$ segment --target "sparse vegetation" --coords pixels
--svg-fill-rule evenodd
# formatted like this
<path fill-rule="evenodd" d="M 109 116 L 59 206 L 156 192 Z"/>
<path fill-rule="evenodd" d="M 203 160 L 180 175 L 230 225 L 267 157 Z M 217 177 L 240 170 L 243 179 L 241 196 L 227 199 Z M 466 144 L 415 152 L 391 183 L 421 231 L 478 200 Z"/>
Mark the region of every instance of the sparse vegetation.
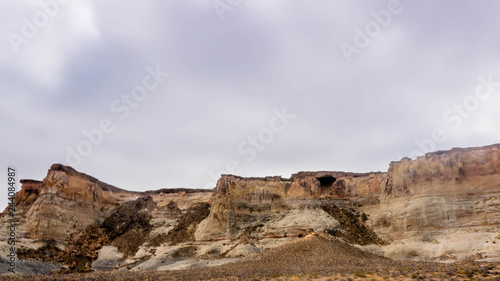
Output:
<path fill-rule="evenodd" d="M 332 230 L 326 231 L 329 235 L 343 237 L 347 242 L 362 245 L 376 244 L 381 245 L 385 244 L 376 234 L 373 230 L 366 226 L 364 222 L 368 219 L 365 214 L 359 212 L 354 209 L 350 208 L 339 207 L 332 202 L 324 202 L 321 207 L 326 212 L 337 220 L 341 225 L 342 231 Z"/>
<path fill-rule="evenodd" d="M 363 273 L 356 271 L 352 274 L 357 277 L 366 278 L 367 276 Z"/>
<path fill-rule="evenodd" d="M 415 257 L 419 256 L 418 252 L 415 250 L 410 250 L 407 254 L 408 257 Z"/>
<path fill-rule="evenodd" d="M 176 244 L 183 242 L 194 241 L 194 233 L 196 229 L 194 226 L 196 226 L 210 214 L 210 204 L 206 203 L 200 203 L 188 209 L 184 215 L 178 220 L 178 224 L 166 235 L 165 240 L 171 244 L 171 245 Z"/>

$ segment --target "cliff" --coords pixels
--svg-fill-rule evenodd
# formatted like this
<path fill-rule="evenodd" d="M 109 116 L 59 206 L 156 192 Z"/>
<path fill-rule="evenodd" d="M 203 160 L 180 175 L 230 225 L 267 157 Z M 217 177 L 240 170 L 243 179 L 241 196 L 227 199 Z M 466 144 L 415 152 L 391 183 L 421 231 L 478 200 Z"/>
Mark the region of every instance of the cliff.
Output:
<path fill-rule="evenodd" d="M 218 265 L 236 258 L 251 255 L 291 242 L 313 233 L 324 233 L 377 254 L 396 259 L 439 261 L 474 260 L 500 260 L 500 144 L 477 148 L 455 149 L 430 153 L 414 160 L 407 158 L 391 163 L 387 172 L 354 173 L 337 171 L 299 172 L 288 178 L 278 176 L 250 178 L 222 174 L 214 190 L 170 189 L 142 192 L 126 191 L 59 164 L 52 165 L 43 181 L 21 180 L 22 188 L 16 195 L 16 206 L 19 218 L 18 237 L 23 239 L 21 245 L 23 257 L 63 262 L 73 270 L 106 269 L 132 267 L 137 270 L 176 269 L 185 266 L 204 266 L 214 259 Z M 6 227 L 1 227 L 0 235 L 7 238 Z M 0 225 L 7 224 L 5 215 L 0 220 Z M 6 247 L 5 241 L 0 241 L 0 250 Z"/>
<path fill-rule="evenodd" d="M 467 258 L 476 254 L 487 260 L 499 258 L 500 248 L 496 241 L 500 239 L 500 144 L 477 148 L 455 148 L 451 150 L 429 153 L 414 160 L 407 158 L 390 164 L 387 183 L 381 196 L 379 205 L 366 206 L 361 209 L 370 215 L 369 225 L 381 236 L 393 245 L 386 249 L 386 255 L 395 258 L 431 259 L 438 258 L 454 260 Z"/>
<path fill-rule="evenodd" d="M 174 200 L 181 207 L 188 207 L 193 203 L 205 202 L 209 199 L 211 192 L 206 190 L 197 190 L 179 189 L 171 190 L 167 189 L 147 192 L 135 192 L 127 191 L 103 182 L 86 174 L 78 172 L 70 167 L 59 164 L 53 164 L 48 171 L 44 181 L 26 180 L 21 180 L 21 190 L 16 193 L 16 210 L 19 219 L 18 230 L 18 237 L 37 239 L 55 239 L 61 241 L 65 240 L 72 233 L 77 232 L 94 223 L 102 221 L 115 209 L 124 203 L 143 196 L 151 195 L 159 205 L 163 206 Z M 0 236 L 7 236 L 6 229 L 1 229 Z"/>
<path fill-rule="evenodd" d="M 356 198 L 364 202 L 378 202 L 377 196 L 383 189 L 383 184 L 386 180 L 386 174 L 380 172 L 376 173 L 361 174 L 340 172 L 300 172 L 287 179 L 278 176 L 261 178 L 246 178 L 230 175 L 223 175 L 216 184 L 215 195 L 210 214 L 200 225 L 195 234 L 196 240 L 236 239 L 249 232 L 258 239 L 269 237 L 299 237 L 305 235 L 309 232 L 341 231 L 348 231 L 349 226 L 339 224 L 337 217 L 333 217 L 325 211 L 324 201 L 333 202 Z M 360 226 L 364 223 L 360 221 Z"/>
<path fill-rule="evenodd" d="M 30 206 L 38 199 L 42 185 L 42 181 L 30 180 L 21 180 L 21 191 L 17 192 L 15 198 L 15 202 L 19 202 L 17 206 L 19 210 L 26 210 Z"/>
<path fill-rule="evenodd" d="M 384 240 L 391 245 L 378 250 L 389 257 L 431 260 L 437 258 L 464 259 L 474 254 L 481 254 L 483 258 L 497 258 L 500 249 L 495 242 L 500 238 L 500 144 L 477 148 L 455 148 L 451 150 L 429 153 L 414 160 L 407 158 L 391 163 L 387 173 L 378 172 L 366 173 L 326 172 L 300 172 L 287 179 L 278 176 L 261 178 L 246 178 L 230 175 L 223 175 L 217 184 L 215 197 L 210 215 L 201 223 L 196 236 L 198 240 L 223 239 L 235 239 L 252 227 L 264 225 L 261 230 L 263 236 L 268 235 L 266 228 L 270 218 L 293 210 L 314 209 L 324 201 L 333 202 L 338 205 L 360 206 L 360 210 L 368 215 L 367 224 Z M 276 236 L 293 236 L 310 227 L 308 222 L 300 226 L 290 227 L 280 233 L 271 233 Z"/>
<path fill-rule="evenodd" d="M 440 151 L 427 154 L 412 161 L 410 158 L 404 158 L 400 161 L 391 163 L 389 167 L 388 176 L 388 181 L 384 191 L 386 196 L 393 197 L 401 197 L 419 194 L 434 193 L 459 192 L 469 192 L 470 190 L 457 188 L 468 182 L 473 185 L 475 180 L 480 177 L 489 178 L 492 176 L 500 174 L 500 144 L 477 148 L 466 148 L 468 149 L 457 148 L 447 151 Z M 472 191 L 481 191 L 498 189 L 498 185 L 493 184 L 481 185 L 478 189 Z"/>
<path fill-rule="evenodd" d="M 107 184 L 85 174 L 78 172 L 71 168 L 58 164 L 53 164 L 49 170 L 43 182 L 23 180 L 21 190 L 16 196 L 16 209 L 26 213 L 22 226 L 25 230 L 28 237 L 37 238 L 64 239 L 70 234 L 80 230 L 96 221 L 104 218 L 106 212 L 130 198 L 134 194 Z"/>

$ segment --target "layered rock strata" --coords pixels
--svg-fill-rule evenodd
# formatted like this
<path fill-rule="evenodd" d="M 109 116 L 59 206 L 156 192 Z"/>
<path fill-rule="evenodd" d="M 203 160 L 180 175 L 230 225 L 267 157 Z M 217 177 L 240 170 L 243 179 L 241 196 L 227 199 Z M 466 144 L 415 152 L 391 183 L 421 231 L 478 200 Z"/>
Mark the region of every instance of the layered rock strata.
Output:
<path fill-rule="evenodd" d="M 188 266 L 205 266 L 226 263 L 238 257 L 252 255 L 314 233 L 322 232 L 375 253 L 398 259 L 451 261 L 469 259 L 487 261 L 500 260 L 500 144 L 479 148 L 455 149 L 430 153 L 414 160 L 407 158 L 391 163 L 387 172 L 355 173 L 327 171 L 317 172 L 299 172 L 288 178 L 279 177 L 247 178 L 231 175 L 222 175 L 214 190 L 168 189 L 144 192 L 132 192 L 123 190 L 59 164 L 53 164 L 43 181 L 21 180 L 22 188 L 16 195 L 16 206 L 19 222 L 17 231 L 20 245 L 27 256 L 38 257 L 48 249 L 64 251 L 70 244 L 79 249 L 69 260 L 76 263 L 80 257 L 84 257 L 83 269 L 105 269 L 122 268 L 171 270 Z M 97 241 L 90 244 L 75 238 L 77 233 L 83 233 Z M 0 241 L 0 253 L 9 247 L 4 241 Z M 5 213 L 0 218 L 1 226 L 8 222 Z M 1 238 L 8 237 L 3 226 L 0 231 Z M 99 239 L 103 235 L 110 239 Z"/>

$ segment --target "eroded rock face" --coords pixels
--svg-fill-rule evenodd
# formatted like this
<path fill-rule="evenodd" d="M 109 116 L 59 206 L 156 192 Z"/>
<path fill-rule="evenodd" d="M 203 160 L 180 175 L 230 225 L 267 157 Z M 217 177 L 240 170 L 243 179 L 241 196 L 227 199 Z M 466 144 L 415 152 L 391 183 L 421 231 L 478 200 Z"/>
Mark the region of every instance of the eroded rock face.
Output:
<path fill-rule="evenodd" d="M 200 241 L 242 238 L 245 234 L 259 239 L 266 238 L 299 237 L 312 232 L 325 232 L 336 233 L 341 231 L 342 226 L 329 213 L 325 212 L 322 206 L 322 200 L 346 200 L 350 198 L 356 198 L 368 202 L 379 203 L 377 195 L 382 191 L 381 186 L 387 176 L 383 173 L 361 174 L 338 172 L 300 172 L 287 179 L 279 177 L 253 178 L 244 178 L 231 175 L 223 175 L 216 185 L 215 196 L 209 216 L 200 225 L 195 234 L 196 240 Z"/>
<path fill-rule="evenodd" d="M 21 190 L 16 193 L 15 200 L 17 204 L 18 210 L 21 211 L 25 210 L 29 207 L 38 199 L 43 182 L 34 180 L 21 180 Z"/>
<path fill-rule="evenodd" d="M 80 246 L 82 253 L 90 253 L 82 261 L 69 259 L 72 263 L 83 264 L 82 269 L 89 270 L 91 265 L 98 270 L 134 266 L 138 269 L 178 269 L 187 266 L 208 266 L 231 261 L 233 258 L 246 256 L 288 243 L 312 233 L 326 233 L 392 258 L 426 260 L 500 259 L 500 144 L 481 148 L 459 149 L 429 153 L 415 160 L 407 158 L 391 163 L 387 173 L 301 172 L 294 174 L 288 179 L 277 176 L 261 178 L 246 178 L 223 174 L 214 190 L 168 189 L 144 192 L 129 192 L 106 184 L 70 168 L 57 164 L 52 166 L 43 182 L 23 180 L 21 190 L 16 196 L 19 217 L 18 236 L 24 238 L 57 240 L 58 247 L 63 247 L 65 239 L 85 232 L 87 236 L 67 244 Z M 34 246 L 24 252 L 36 256 L 47 249 Z M 5 214 L 0 220 L 2 226 L 6 221 Z M 108 253 L 97 258 L 97 252 Z M 82 240 L 96 240 L 89 244 Z M 0 234 L 6 236 L 4 228 Z"/>
<path fill-rule="evenodd" d="M 62 240 L 68 237 L 68 235 L 104 218 L 106 212 L 124 201 L 124 199 L 133 196 L 133 194 L 107 184 L 87 175 L 77 172 L 73 169 L 59 164 L 54 164 L 48 172 L 46 177 L 39 188 L 39 193 L 37 198 L 27 211 L 26 216 L 25 226 L 31 238 L 48 238 Z M 25 204 L 23 200 L 18 204 Z M 120 195 L 125 197 L 120 199 Z"/>
<path fill-rule="evenodd" d="M 235 239 L 243 235 L 247 230 L 257 227 L 264 228 L 284 214 L 293 210 L 300 209 L 299 205 L 312 205 L 319 200 L 343 200 L 355 206 L 364 206 L 360 209 L 368 215 L 367 223 L 385 242 L 392 243 L 390 247 L 385 245 L 387 255 L 395 258 L 432 259 L 445 255 L 460 260 L 479 253 L 485 258 L 500 257 L 498 245 L 492 242 L 500 233 L 500 144 L 479 148 L 455 149 L 430 153 L 415 160 L 405 158 L 400 161 L 391 163 L 387 173 L 378 172 L 365 174 L 338 172 L 300 172 L 287 179 L 279 177 L 253 178 L 244 178 L 224 174 L 217 184 L 213 206 L 209 217 L 201 223 L 195 236 L 199 240 Z M 405 253 L 400 246 L 405 243 L 415 245 L 410 254 Z M 290 226 L 288 236 L 300 232 L 300 228 Z M 482 239 L 472 239 L 480 233 Z M 460 244 L 459 240 L 468 241 Z"/>
<path fill-rule="evenodd" d="M 385 188 L 387 181 L 387 173 L 378 172 L 366 173 L 324 172 L 300 172 L 292 175 L 290 179 L 283 178 L 279 176 L 260 178 L 246 178 L 230 175 L 223 175 L 216 185 L 216 195 L 228 195 L 233 199 L 237 198 L 249 202 L 258 203 L 271 202 L 283 199 L 318 199 L 328 197 L 334 199 L 361 199 L 374 198 L 376 203 Z"/>
<path fill-rule="evenodd" d="M 369 225 L 381 236 L 393 245 L 387 248 L 387 255 L 395 258 L 428 259 L 443 257 L 454 259 L 464 259 L 480 253 L 484 258 L 498 258 L 500 247 L 491 242 L 500 232 L 500 144 L 479 148 L 455 149 L 427 154 L 415 160 L 405 158 L 390 165 L 387 184 L 381 197 L 381 205 L 365 206 L 362 210 L 370 215 Z"/>
<path fill-rule="evenodd" d="M 455 148 L 449 151 L 441 151 L 427 154 L 413 161 L 408 158 L 403 158 L 400 162 L 391 162 L 388 173 L 388 181 L 384 191 L 385 195 L 390 198 L 422 194 L 437 194 L 449 192 L 470 193 L 476 193 L 491 190 L 498 190 L 498 184 L 482 184 L 479 177 L 487 179 L 492 176 L 500 174 L 500 145 L 486 146 L 488 147 L 463 149 L 461 148 Z M 464 184 L 470 184 L 470 188 L 463 188 Z"/>
<path fill-rule="evenodd" d="M 21 180 L 21 190 L 15 194 L 15 219 L 17 220 L 16 231 L 16 237 L 23 238 L 28 236 L 28 232 L 25 224 L 26 218 L 26 214 L 31 207 L 37 200 L 39 198 L 40 192 L 42 185 L 42 181 L 30 180 Z M 0 213 L 0 225 L 3 227 L 0 227 L 0 240 L 7 239 L 11 233 L 7 227 L 11 218 L 8 212 L 9 207 L 7 207 L 1 215 Z"/>
<path fill-rule="evenodd" d="M 124 260 L 121 264 L 134 264 L 148 257 L 151 253 L 142 251 L 137 253 L 140 247 L 149 247 L 153 249 L 168 241 L 177 242 L 178 234 L 184 234 L 183 240 L 194 240 L 193 235 L 198 223 L 208 215 L 212 194 L 212 190 L 169 189 L 143 192 L 129 192 L 107 184 L 87 175 L 80 173 L 69 167 L 54 163 L 43 181 L 21 180 L 22 188 L 16 195 L 16 216 L 19 220 L 16 231 L 17 238 L 22 238 L 23 243 L 19 244 L 18 253 L 22 259 L 36 259 L 42 261 L 59 262 L 68 266 L 70 271 L 84 272 L 90 270 L 91 263 L 97 259 L 97 252 L 102 246 L 116 247 Z M 6 227 L 2 227 L 0 231 L 0 256 L 4 257 L 8 251 Z M 47 255 L 47 245 L 46 241 L 53 241 L 62 252 L 56 255 Z M 94 267 L 104 269 L 118 266 L 118 261 L 101 261 Z M 4 213 L 0 218 L 0 225 L 7 225 L 8 216 Z"/>
<path fill-rule="evenodd" d="M 329 172 L 301 172 L 292 175 L 290 180 L 294 189 L 299 193 L 314 193 L 316 198 L 321 198 L 325 196 L 335 199 L 361 199 L 368 204 L 374 204 L 378 203 L 380 193 L 384 190 L 387 179 L 387 173 L 378 172 L 364 173 Z"/>

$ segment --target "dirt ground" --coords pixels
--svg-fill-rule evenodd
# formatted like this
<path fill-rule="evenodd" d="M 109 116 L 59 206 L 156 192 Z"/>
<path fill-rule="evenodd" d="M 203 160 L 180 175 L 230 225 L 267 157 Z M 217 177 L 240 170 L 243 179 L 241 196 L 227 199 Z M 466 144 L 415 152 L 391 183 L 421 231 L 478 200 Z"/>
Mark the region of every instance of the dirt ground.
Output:
<path fill-rule="evenodd" d="M 319 281 L 336 280 L 496 280 L 500 280 L 500 264 L 465 262 L 448 264 L 417 262 L 395 261 L 365 252 L 333 238 L 325 236 L 315 236 L 311 235 L 298 241 L 279 247 L 240 261 L 215 267 L 191 269 L 175 271 L 120 271 L 98 272 L 83 274 L 54 274 L 46 276 L 36 276 L 28 278 L 5 277 L 1 280 L 315 280 Z"/>

